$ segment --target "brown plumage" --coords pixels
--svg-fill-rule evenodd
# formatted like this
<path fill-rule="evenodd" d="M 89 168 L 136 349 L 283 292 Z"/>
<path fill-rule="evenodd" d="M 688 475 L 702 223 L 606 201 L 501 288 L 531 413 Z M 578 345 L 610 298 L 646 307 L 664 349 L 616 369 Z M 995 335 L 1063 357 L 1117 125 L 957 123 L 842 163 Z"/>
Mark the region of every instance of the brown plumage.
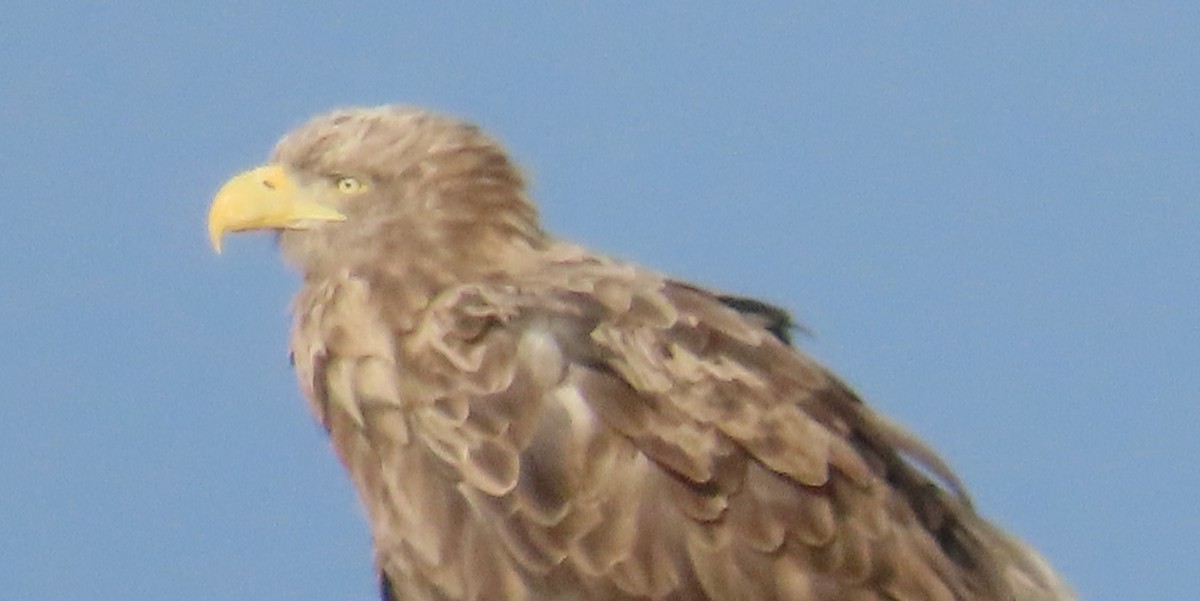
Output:
<path fill-rule="evenodd" d="M 233 180 L 215 199 L 209 227 L 217 245 L 223 231 L 277 228 L 281 250 L 305 275 L 296 304 L 291 349 L 302 390 L 353 480 L 369 519 L 385 598 L 401 600 L 734 600 L 1051 601 L 1074 597 L 1036 552 L 976 515 L 955 476 L 919 441 L 860 401 L 849 387 L 787 342 L 787 313 L 761 302 L 721 295 L 583 249 L 543 233 L 519 172 L 497 143 L 470 125 L 415 109 L 385 107 L 340 111 L 315 119 L 280 141 L 269 166 Z"/>

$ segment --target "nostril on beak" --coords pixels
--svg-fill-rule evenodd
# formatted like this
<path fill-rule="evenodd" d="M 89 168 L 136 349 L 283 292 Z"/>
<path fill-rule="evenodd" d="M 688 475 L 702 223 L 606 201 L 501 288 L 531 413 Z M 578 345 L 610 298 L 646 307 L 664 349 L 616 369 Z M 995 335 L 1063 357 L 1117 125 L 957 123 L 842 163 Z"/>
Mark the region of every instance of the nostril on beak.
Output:
<path fill-rule="evenodd" d="M 265 179 L 261 182 L 264 187 L 268 189 L 273 190 L 276 188 L 275 184 L 269 180 Z"/>

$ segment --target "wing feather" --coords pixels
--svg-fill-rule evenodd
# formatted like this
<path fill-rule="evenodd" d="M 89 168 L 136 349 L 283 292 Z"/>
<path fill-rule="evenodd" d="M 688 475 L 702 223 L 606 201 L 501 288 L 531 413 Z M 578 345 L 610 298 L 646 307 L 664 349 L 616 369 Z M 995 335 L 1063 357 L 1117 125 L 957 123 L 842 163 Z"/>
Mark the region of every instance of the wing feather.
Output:
<path fill-rule="evenodd" d="M 1013 543 L 996 552 L 992 532 L 971 510 L 950 470 L 903 430 L 876 416 L 843 384 L 787 343 L 787 314 L 762 303 L 714 294 L 567 248 L 555 261 L 503 282 L 455 287 L 434 298 L 417 318 L 389 322 L 386 294 L 373 298 L 370 282 L 348 276 L 300 297 L 292 349 L 302 387 L 350 472 L 371 520 L 378 561 L 398 599 L 892 599 L 1012 599 L 1002 568 L 1020 554 Z M 948 485 L 946 490 L 925 476 L 922 465 Z M 1015 568 L 1027 581 L 1036 564 Z M 1054 599 L 1025 593 L 1024 600 Z"/>

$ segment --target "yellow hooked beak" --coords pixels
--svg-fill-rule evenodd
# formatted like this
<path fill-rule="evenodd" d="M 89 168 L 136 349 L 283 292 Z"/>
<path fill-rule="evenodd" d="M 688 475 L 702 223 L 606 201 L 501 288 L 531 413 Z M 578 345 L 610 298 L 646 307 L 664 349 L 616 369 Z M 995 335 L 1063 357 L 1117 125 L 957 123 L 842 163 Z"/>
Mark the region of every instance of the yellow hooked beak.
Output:
<path fill-rule="evenodd" d="M 293 181 L 281 165 L 267 165 L 238 174 L 226 182 L 215 195 L 208 215 L 208 233 L 213 247 L 217 254 L 221 252 L 222 236 L 227 232 L 261 229 L 306 229 L 321 221 L 341 221 L 347 219 L 341 212 L 318 203 Z"/>

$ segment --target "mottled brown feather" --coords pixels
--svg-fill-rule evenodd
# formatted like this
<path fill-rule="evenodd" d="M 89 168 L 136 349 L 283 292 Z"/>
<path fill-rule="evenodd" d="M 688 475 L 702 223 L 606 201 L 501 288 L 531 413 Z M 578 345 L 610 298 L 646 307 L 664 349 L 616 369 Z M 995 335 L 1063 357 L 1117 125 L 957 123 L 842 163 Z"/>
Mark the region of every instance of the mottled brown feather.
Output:
<path fill-rule="evenodd" d="M 280 141 L 273 158 L 304 182 L 350 173 L 367 181 L 372 190 L 338 207 L 349 219 L 279 234 L 284 254 L 305 273 L 304 287 L 296 301 L 292 351 L 301 388 L 350 474 L 370 521 L 378 563 L 391 599 L 430 599 L 892 600 L 1045 601 L 1074 598 L 1039 555 L 976 515 L 952 471 L 916 438 L 873 411 L 835 377 L 789 344 L 790 317 L 766 303 L 706 291 L 553 239 L 542 232 L 520 175 L 499 145 L 471 125 L 411 108 L 342 110 L 314 120 Z"/>

